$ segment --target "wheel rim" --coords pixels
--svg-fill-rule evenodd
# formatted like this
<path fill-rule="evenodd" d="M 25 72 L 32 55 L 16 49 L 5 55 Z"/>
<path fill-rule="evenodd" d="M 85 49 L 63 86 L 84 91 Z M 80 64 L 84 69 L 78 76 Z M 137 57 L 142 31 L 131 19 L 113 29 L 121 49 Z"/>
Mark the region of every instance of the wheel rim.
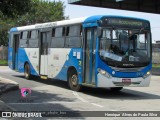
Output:
<path fill-rule="evenodd" d="M 77 86 L 78 82 L 77 83 L 78 79 L 78 77 L 75 73 L 73 76 L 72 74 L 71 81 L 71 82 L 73 86 Z"/>

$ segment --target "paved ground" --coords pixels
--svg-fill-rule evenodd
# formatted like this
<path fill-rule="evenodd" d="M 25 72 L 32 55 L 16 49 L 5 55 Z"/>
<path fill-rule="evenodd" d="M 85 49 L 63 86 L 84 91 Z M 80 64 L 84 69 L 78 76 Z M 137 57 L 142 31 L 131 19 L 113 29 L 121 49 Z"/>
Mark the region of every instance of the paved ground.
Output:
<path fill-rule="evenodd" d="M 66 82 L 54 80 L 41 80 L 37 78 L 34 78 L 34 80 L 25 80 L 23 74 L 18 73 L 10 70 L 6 67 L 5 66 L 2 70 L 0 66 L 0 76 L 4 78 L 11 79 L 16 82 L 19 83 L 20 88 L 24 87 L 28 87 L 31 88 L 32 92 L 30 98 L 27 100 L 23 100 L 20 93 L 20 90 L 16 90 L 5 93 L 0 96 L 0 100 L 5 102 L 6 103 L 14 109 L 18 111 L 35 111 L 39 110 L 43 111 L 60 110 L 74 111 L 78 110 L 83 111 L 145 111 L 160 111 L 160 106 L 159 108 L 160 102 L 160 77 L 158 76 L 152 76 L 150 87 L 146 87 L 140 88 L 136 87 L 132 88 L 126 88 L 121 91 L 122 92 L 116 93 L 111 93 L 109 90 L 105 89 L 97 89 L 84 87 L 82 92 L 74 92 L 68 89 L 67 84 Z M 144 118 L 146 119 L 144 120 L 150 119 L 152 118 Z M 87 118 L 90 119 L 92 118 Z"/>

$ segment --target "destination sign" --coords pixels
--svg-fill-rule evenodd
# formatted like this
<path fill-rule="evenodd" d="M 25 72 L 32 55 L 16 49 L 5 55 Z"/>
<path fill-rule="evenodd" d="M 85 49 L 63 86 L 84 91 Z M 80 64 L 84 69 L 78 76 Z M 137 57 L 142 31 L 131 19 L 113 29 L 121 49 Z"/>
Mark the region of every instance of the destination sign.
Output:
<path fill-rule="evenodd" d="M 132 28 L 149 28 L 149 26 L 150 26 L 148 21 L 139 20 L 135 19 L 127 18 L 105 18 L 101 21 L 103 21 L 102 24 L 102 26 L 108 26 L 117 27 L 115 26 L 120 27 L 126 27 L 129 28 L 127 27 Z"/>
<path fill-rule="evenodd" d="M 127 25 L 136 26 L 142 26 L 143 24 L 143 22 L 141 21 L 125 20 L 117 19 L 110 19 L 108 22 L 108 24 L 121 25 L 125 25 L 129 26 Z"/>

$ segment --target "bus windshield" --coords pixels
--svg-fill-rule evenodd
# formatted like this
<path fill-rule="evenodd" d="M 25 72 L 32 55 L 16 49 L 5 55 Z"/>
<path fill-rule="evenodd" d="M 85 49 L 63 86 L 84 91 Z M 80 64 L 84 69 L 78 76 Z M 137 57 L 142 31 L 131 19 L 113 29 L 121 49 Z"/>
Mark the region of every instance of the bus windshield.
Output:
<path fill-rule="evenodd" d="M 142 29 L 118 29 L 104 28 L 103 31 L 102 35 L 100 38 L 99 54 L 101 58 L 104 62 L 110 66 L 119 67 L 123 67 L 121 68 L 128 67 L 143 67 L 149 64 L 151 59 L 151 38 L 150 31 Z"/>

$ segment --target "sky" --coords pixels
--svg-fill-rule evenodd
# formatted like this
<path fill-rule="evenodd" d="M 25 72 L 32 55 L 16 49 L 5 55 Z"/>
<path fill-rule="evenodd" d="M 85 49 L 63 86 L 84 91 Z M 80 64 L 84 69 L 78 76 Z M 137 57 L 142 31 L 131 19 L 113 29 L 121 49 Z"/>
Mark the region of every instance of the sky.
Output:
<path fill-rule="evenodd" d="M 69 19 L 75 18 L 84 17 L 95 15 L 114 15 L 125 16 L 141 18 L 149 20 L 151 24 L 152 40 L 153 44 L 156 40 L 160 40 L 160 15 L 156 14 L 146 13 L 140 12 L 136 12 L 121 10 L 110 9 L 106 8 L 94 7 L 85 6 L 77 5 L 68 4 L 68 0 L 55 0 L 55 1 L 62 1 L 66 7 L 65 10 L 65 16 L 69 16 Z M 54 1 L 52 0 L 49 1 Z"/>

